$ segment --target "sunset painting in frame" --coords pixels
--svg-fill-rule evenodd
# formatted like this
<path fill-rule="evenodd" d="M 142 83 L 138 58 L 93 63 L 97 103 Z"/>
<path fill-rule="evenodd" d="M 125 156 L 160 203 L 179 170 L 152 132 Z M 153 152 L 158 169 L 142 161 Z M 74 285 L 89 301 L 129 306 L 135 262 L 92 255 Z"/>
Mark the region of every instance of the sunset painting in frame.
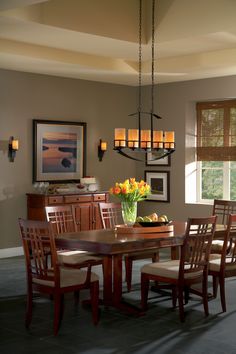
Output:
<path fill-rule="evenodd" d="M 69 122 L 59 121 L 53 121 L 33 120 L 34 144 L 34 156 L 33 181 L 74 181 L 78 180 L 85 175 L 85 145 L 86 123 Z"/>
<path fill-rule="evenodd" d="M 61 133 L 53 132 L 49 133 L 47 132 L 43 135 L 42 150 L 42 169 L 43 173 L 47 173 L 76 172 L 77 154 L 77 135 L 73 133 Z"/>

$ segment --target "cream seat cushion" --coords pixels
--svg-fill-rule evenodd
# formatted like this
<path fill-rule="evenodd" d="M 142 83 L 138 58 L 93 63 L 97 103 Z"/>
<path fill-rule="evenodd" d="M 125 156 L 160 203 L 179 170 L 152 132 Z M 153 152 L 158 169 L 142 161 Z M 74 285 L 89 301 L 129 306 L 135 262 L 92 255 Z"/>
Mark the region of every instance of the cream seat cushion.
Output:
<path fill-rule="evenodd" d="M 82 263 L 88 261 L 100 261 L 103 259 L 100 257 L 94 256 L 93 254 L 85 251 L 77 251 L 79 250 L 73 251 L 65 250 L 63 251 L 57 251 L 58 260 L 60 264 L 65 264 L 74 265 Z"/>
<path fill-rule="evenodd" d="M 87 271 L 78 270 L 78 269 L 60 267 L 60 288 L 65 287 L 82 284 L 85 282 L 87 275 Z M 56 286 L 55 285 L 54 281 L 44 280 L 36 278 L 33 278 L 32 281 L 36 284 L 44 285 L 52 287 Z M 97 274 L 93 272 L 91 272 L 91 282 L 93 282 L 99 280 L 99 278 Z M 50 271 L 49 269 L 49 273 L 50 275 Z"/>
<path fill-rule="evenodd" d="M 219 253 L 215 254 L 210 254 L 209 257 L 209 261 L 217 259 L 221 259 L 221 254 L 217 254 Z"/>
<path fill-rule="evenodd" d="M 224 241 L 222 240 L 216 240 L 218 239 L 214 240 L 213 239 L 211 249 L 211 253 L 221 253 L 223 248 Z M 228 243 L 228 248 L 230 245 L 230 243 Z M 234 247 L 234 244 L 232 244 L 232 247 Z"/>
<path fill-rule="evenodd" d="M 175 279 L 178 279 L 179 275 L 179 260 L 170 260 L 172 261 L 162 262 L 157 262 L 144 265 L 141 269 L 141 272 L 144 273 Z M 197 272 L 186 273 L 185 276 L 186 279 L 194 278 L 201 275 L 203 271 L 195 271 Z M 187 267 L 184 269 L 188 269 Z"/>
<path fill-rule="evenodd" d="M 213 240 L 212 242 L 211 251 L 212 253 L 216 252 L 217 254 L 217 252 L 221 253 L 222 251 L 223 246 L 224 242 L 223 240 Z"/>
<path fill-rule="evenodd" d="M 222 258 L 217 258 L 219 259 L 214 259 L 210 260 L 209 265 L 209 270 L 216 271 L 220 271 L 221 259 Z M 236 264 L 234 263 L 230 264 L 231 258 L 226 258 L 226 262 L 225 267 L 226 270 L 231 270 L 236 269 Z"/>

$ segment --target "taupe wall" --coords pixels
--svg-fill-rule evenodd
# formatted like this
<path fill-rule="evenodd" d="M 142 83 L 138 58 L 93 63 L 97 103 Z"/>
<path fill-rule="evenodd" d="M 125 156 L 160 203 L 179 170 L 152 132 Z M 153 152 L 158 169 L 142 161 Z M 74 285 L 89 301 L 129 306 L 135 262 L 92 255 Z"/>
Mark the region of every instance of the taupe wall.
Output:
<path fill-rule="evenodd" d="M 1 167 L 0 178 L 0 249 L 21 246 L 17 224 L 17 217 L 26 217 L 26 200 L 25 193 L 32 191 L 32 119 L 49 119 L 87 122 L 87 175 L 95 175 L 98 179 L 102 189 L 107 189 L 116 181 L 135 175 L 135 163 L 119 156 L 112 149 L 114 127 L 128 127 L 128 114 L 132 112 L 136 106 L 136 96 L 132 87 L 61 78 L 2 70 L 0 74 L 0 164 Z M 12 135 L 20 139 L 20 148 L 14 163 L 10 163 L 7 156 L 7 149 L 8 139 Z M 97 157 L 97 145 L 100 138 L 107 139 L 109 149 L 100 163 Z"/>
<path fill-rule="evenodd" d="M 61 78 L 0 70 L 0 182 L 0 223 L 1 227 L 0 242 L 0 249 L 21 246 L 18 232 L 17 217 L 26 217 L 26 200 L 25 193 L 32 191 L 32 119 L 49 119 L 87 122 L 87 174 L 97 176 L 102 189 L 107 189 L 116 181 L 122 181 L 129 176 L 135 176 L 139 179 L 144 177 L 144 170 L 169 170 L 171 174 L 171 203 L 163 203 L 149 202 L 139 203 L 139 214 L 155 212 L 166 214 L 171 218 L 184 220 L 189 216 L 197 216 L 208 215 L 211 210 L 210 206 L 185 204 L 185 132 L 188 119 L 192 120 L 195 114 L 195 102 L 212 99 L 235 98 L 236 76 L 159 85 L 156 94 L 158 102 L 157 112 L 163 117 L 162 121 L 158 121 L 158 127 L 164 130 L 175 130 L 177 148 L 171 159 L 171 167 L 148 167 L 143 163 L 137 163 L 119 156 L 112 150 L 113 138 L 113 128 L 118 127 L 133 127 L 133 120 L 127 116 L 137 108 L 137 96 L 135 88 L 124 86 Z M 9 162 L 7 156 L 7 148 L 8 140 L 11 135 L 17 136 L 20 140 L 20 150 L 17 154 L 14 164 Z M 107 139 L 109 148 L 102 162 L 97 161 L 97 144 L 100 138 Z M 144 102 L 149 102 L 150 90 L 147 86 L 143 93 Z"/>

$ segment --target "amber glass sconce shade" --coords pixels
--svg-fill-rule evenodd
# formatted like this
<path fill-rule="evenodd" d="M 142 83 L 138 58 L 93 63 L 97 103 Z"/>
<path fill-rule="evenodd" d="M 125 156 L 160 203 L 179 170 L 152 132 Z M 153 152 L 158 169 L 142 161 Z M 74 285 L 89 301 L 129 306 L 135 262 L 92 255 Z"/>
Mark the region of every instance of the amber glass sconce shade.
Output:
<path fill-rule="evenodd" d="M 16 155 L 16 151 L 20 150 L 19 149 L 19 140 L 15 139 L 12 135 L 9 140 L 8 153 L 9 160 L 10 162 L 14 162 L 15 157 Z"/>
<path fill-rule="evenodd" d="M 101 139 L 100 139 L 98 147 L 98 155 L 99 161 L 102 161 L 104 154 L 107 149 L 107 142 L 106 142 Z"/>

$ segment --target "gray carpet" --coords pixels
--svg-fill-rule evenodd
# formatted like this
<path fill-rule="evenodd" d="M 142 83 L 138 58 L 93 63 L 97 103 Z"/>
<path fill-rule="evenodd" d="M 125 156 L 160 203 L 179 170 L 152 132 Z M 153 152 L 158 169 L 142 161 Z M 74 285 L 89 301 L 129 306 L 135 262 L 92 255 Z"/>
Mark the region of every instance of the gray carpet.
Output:
<path fill-rule="evenodd" d="M 55 354 L 111 354 L 135 353 L 140 354 L 165 353 L 172 354 L 228 353 L 236 353 L 236 278 L 226 280 L 227 308 L 227 313 L 222 314 L 219 297 L 209 302 L 210 315 L 207 319 L 204 315 L 203 307 L 199 298 L 193 297 L 185 308 L 186 314 L 186 323 L 179 323 L 178 311 L 171 308 L 170 296 L 166 293 L 161 295 L 153 292 L 149 292 L 149 309 L 145 315 L 139 318 L 119 312 L 114 309 L 101 307 L 101 318 L 97 327 L 93 326 L 90 309 L 82 306 L 75 307 L 72 294 L 68 294 L 65 298 L 65 311 L 61 327 L 57 337 L 53 337 L 53 304 L 48 298 L 35 298 L 32 324 L 29 331 L 24 328 L 25 298 L 26 290 L 24 258 L 19 257 L 0 260 L 0 354 L 36 354 L 40 353 Z M 133 277 L 133 291 L 123 296 L 133 303 L 139 305 L 140 297 L 139 281 L 140 277 L 139 268 L 145 262 L 135 262 Z M 95 271 L 101 275 L 101 269 L 97 266 Z M 89 295 L 85 291 L 81 297 L 85 298 Z"/>

